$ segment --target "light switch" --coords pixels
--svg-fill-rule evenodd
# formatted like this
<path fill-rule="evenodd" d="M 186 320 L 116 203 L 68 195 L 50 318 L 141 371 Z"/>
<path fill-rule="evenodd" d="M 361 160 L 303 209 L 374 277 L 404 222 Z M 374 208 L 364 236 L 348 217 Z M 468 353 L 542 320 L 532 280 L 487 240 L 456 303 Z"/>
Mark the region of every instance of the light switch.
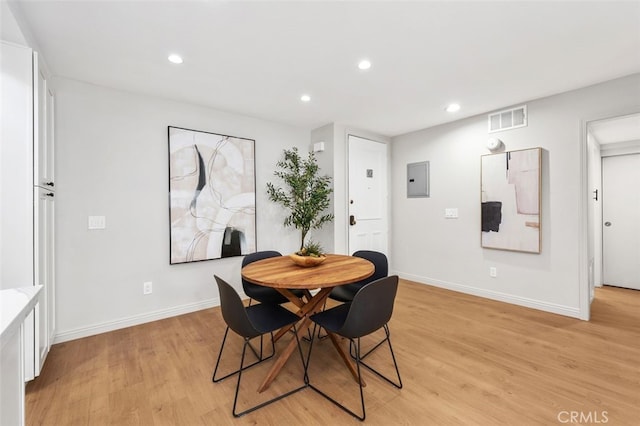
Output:
<path fill-rule="evenodd" d="M 445 211 L 445 218 L 458 218 L 458 209 L 456 208 L 446 208 Z"/>
<path fill-rule="evenodd" d="M 88 229 L 92 230 L 99 229 L 105 229 L 106 227 L 106 217 L 104 216 L 89 216 L 88 219 Z"/>

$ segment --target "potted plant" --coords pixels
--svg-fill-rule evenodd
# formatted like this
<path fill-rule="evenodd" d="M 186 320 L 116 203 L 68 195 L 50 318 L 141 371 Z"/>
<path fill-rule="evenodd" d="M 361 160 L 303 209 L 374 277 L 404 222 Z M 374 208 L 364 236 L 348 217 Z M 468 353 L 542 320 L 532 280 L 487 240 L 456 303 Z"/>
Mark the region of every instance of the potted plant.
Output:
<path fill-rule="evenodd" d="M 293 262 L 300 266 L 308 267 L 311 266 L 316 266 L 323 262 L 327 258 L 321 245 L 311 240 L 309 240 L 301 249 L 296 252 L 289 255 Z"/>
<path fill-rule="evenodd" d="M 284 158 L 276 163 L 277 169 L 274 173 L 284 184 L 284 188 L 276 186 L 272 183 L 267 183 L 267 192 L 270 200 L 282 205 L 289 213 L 284 222 L 284 226 L 292 226 L 301 231 L 300 253 L 308 253 L 323 254 L 320 246 L 314 243 L 312 248 L 310 243 L 305 249 L 305 239 L 310 229 L 320 229 L 324 224 L 333 220 L 334 215 L 330 213 L 323 213 L 330 205 L 330 195 L 333 191 L 330 185 L 331 177 L 319 174 L 319 168 L 314 153 L 310 152 L 307 159 L 302 159 L 296 147 L 284 151 Z"/>

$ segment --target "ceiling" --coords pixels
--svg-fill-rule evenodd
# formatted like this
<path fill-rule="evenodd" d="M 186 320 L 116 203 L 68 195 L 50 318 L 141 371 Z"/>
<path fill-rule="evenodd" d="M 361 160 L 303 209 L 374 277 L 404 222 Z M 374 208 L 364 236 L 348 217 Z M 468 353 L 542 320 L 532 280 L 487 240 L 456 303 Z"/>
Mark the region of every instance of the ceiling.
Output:
<path fill-rule="evenodd" d="M 580 2 L 386 1 L 284 2 L 262 1 L 59 1 L 14 0 L 10 6 L 36 48 L 42 53 L 52 74 L 128 91 L 181 101 L 311 129 L 334 122 L 393 136 L 635 73 L 640 72 L 640 2 Z M 170 52 L 182 55 L 185 63 L 177 66 L 166 61 Z M 374 64 L 368 72 L 359 70 L 356 63 L 364 57 Z M 463 107 L 455 114 L 444 112 L 446 105 L 456 101 Z M 309 103 L 299 101 L 304 92 L 312 97 Z"/>

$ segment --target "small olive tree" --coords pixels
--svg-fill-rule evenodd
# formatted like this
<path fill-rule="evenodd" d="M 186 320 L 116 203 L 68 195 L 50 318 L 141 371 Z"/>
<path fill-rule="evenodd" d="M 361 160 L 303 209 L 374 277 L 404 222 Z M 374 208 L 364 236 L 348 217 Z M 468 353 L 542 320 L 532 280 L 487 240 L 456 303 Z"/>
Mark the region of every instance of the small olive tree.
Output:
<path fill-rule="evenodd" d="M 284 226 L 292 226 L 301 231 L 301 244 L 300 249 L 304 248 L 306 235 L 312 229 L 319 229 L 326 223 L 333 220 L 334 214 L 322 214 L 330 205 L 330 195 L 333 190 L 330 186 L 331 176 L 319 176 L 319 168 L 314 153 L 310 152 L 308 158 L 303 160 L 300 156 L 296 147 L 289 150 L 284 149 L 284 158 L 276 163 L 277 170 L 273 173 L 284 182 L 284 189 L 271 183 L 267 183 L 267 191 L 270 200 L 280 204 L 288 210 L 289 214 L 284 221 Z"/>

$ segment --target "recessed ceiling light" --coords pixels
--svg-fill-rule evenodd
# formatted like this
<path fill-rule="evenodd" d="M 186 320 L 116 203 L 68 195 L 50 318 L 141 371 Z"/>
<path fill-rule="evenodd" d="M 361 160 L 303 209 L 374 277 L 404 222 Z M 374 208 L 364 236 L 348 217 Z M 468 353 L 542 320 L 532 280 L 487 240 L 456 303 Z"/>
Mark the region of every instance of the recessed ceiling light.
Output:
<path fill-rule="evenodd" d="M 460 105 L 456 103 L 453 103 L 449 105 L 444 109 L 448 112 L 456 112 L 460 110 Z"/>
<path fill-rule="evenodd" d="M 371 67 L 371 63 L 370 61 L 365 59 L 365 60 L 360 61 L 358 64 L 358 68 L 361 70 L 367 70 Z"/>
<path fill-rule="evenodd" d="M 176 54 L 172 54 L 168 56 L 168 60 L 173 63 L 175 64 L 179 64 L 183 63 L 183 61 L 182 57 Z"/>
<path fill-rule="evenodd" d="M 305 94 L 303 94 L 300 98 L 301 101 L 304 102 L 308 102 L 312 99 L 311 98 L 309 95 Z"/>

